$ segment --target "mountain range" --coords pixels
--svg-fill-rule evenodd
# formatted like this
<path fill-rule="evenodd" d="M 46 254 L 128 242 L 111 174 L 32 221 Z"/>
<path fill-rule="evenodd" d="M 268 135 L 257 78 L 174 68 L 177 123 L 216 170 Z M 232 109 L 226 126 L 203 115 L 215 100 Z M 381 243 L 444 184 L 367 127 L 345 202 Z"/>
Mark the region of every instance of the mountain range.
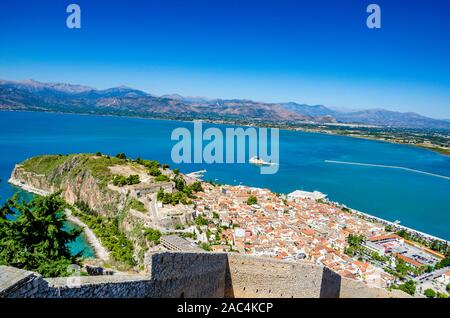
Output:
<path fill-rule="evenodd" d="M 372 109 L 346 112 L 337 110 L 321 105 L 308 105 L 291 102 L 285 103 L 270 103 L 260 102 L 244 99 L 211 99 L 203 97 L 186 97 L 176 94 L 157 96 L 130 87 L 122 86 L 101 90 L 86 86 L 63 83 L 44 83 L 33 80 L 17 81 L 0 80 L 0 110 L 56 111 L 61 112 L 122 115 L 129 116 L 171 118 L 188 118 L 279 122 L 320 123 L 352 123 L 399 128 L 438 129 L 450 130 L 450 122 L 446 120 L 433 119 L 412 112 L 404 113 L 380 109 Z"/>

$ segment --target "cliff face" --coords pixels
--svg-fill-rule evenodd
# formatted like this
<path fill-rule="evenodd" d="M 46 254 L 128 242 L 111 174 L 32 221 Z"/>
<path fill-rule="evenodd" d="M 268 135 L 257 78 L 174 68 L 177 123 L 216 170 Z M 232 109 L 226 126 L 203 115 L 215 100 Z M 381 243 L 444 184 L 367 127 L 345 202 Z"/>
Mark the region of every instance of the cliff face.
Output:
<path fill-rule="evenodd" d="M 148 243 L 143 233 L 144 229 L 142 225 L 134 221 L 130 212 L 131 204 L 135 199 L 126 187 L 121 188 L 112 186 L 111 181 L 115 174 L 111 171 L 111 167 L 127 169 L 139 169 L 131 163 L 123 159 L 113 158 L 106 156 L 98 156 L 86 154 L 73 155 L 41 156 L 28 159 L 15 167 L 10 178 L 9 182 L 27 191 L 41 195 L 47 195 L 61 190 L 61 196 L 68 203 L 72 205 L 78 202 L 83 202 L 99 216 L 111 219 L 116 219 L 120 230 L 133 245 L 133 256 L 138 265 L 142 264 L 144 254 L 148 247 Z M 139 213 L 145 216 L 145 213 Z"/>
<path fill-rule="evenodd" d="M 75 158 L 64 163 L 48 174 L 40 174 L 26 170 L 22 165 L 17 165 L 13 171 L 11 177 L 10 182 L 21 186 L 39 194 L 45 194 L 40 192 L 52 193 L 58 191 L 62 191 L 61 195 L 69 204 L 73 204 L 79 201 L 83 201 L 94 211 L 103 216 L 114 217 L 124 208 L 127 197 L 126 194 L 110 190 L 94 177 L 90 171 L 81 168 L 82 163 Z"/>

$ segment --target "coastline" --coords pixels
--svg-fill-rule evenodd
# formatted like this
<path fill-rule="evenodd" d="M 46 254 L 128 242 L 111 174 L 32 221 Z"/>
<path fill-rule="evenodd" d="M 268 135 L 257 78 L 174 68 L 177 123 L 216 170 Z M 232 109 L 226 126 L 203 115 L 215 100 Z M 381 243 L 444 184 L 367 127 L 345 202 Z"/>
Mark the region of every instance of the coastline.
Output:
<path fill-rule="evenodd" d="M 445 243 L 450 244 L 450 241 L 427 233 L 404 226 L 394 222 L 388 221 L 379 217 L 374 216 L 351 208 L 343 204 L 333 201 L 327 200 L 329 203 L 334 204 L 342 208 L 347 208 L 350 212 L 360 216 L 363 218 L 373 222 L 377 222 L 387 226 L 388 225 L 392 227 L 395 231 L 404 230 L 417 236 L 427 240 L 432 241 L 436 240 Z"/>
<path fill-rule="evenodd" d="M 425 149 L 444 156 L 450 156 L 450 148 L 449 150 L 433 147 L 429 147 L 422 144 L 416 144 L 406 143 L 360 135 L 356 136 L 351 134 L 341 134 L 337 133 L 311 130 L 298 127 L 287 128 L 285 127 L 282 128 L 271 125 L 246 124 L 233 122 L 234 121 L 221 120 L 201 119 L 203 118 L 189 120 L 185 119 L 167 118 L 147 116 L 136 116 L 124 115 L 108 114 L 94 113 L 72 112 L 53 111 L 41 110 L 22 110 L 0 109 L 0 112 L 4 111 L 7 112 L 20 112 L 41 113 L 60 114 L 73 115 L 96 116 L 127 118 L 148 120 L 175 121 L 179 122 L 190 123 L 196 120 L 200 120 L 206 123 L 221 125 L 233 125 L 243 127 L 277 128 L 286 131 L 299 131 L 311 133 L 329 135 L 345 137 L 391 143 L 392 144 L 402 145 Z"/>
<path fill-rule="evenodd" d="M 109 254 L 98 239 L 90 228 L 78 218 L 72 215 L 70 210 L 66 209 L 65 212 L 68 221 L 73 224 L 82 228 L 88 242 L 90 246 L 94 249 L 96 258 L 105 261 L 109 261 Z M 7 183 L 9 183 L 24 190 L 24 191 L 42 196 L 46 196 L 51 194 L 50 192 L 27 185 L 22 183 L 14 178 L 10 178 Z"/>
<path fill-rule="evenodd" d="M 374 223 L 379 223 L 393 228 L 395 232 L 400 230 L 404 230 L 408 233 L 428 241 L 431 242 L 436 240 L 450 245 L 450 241 L 427 233 L 392 222 L 370 214 L 353 209 L 343 204 L 328 199 L 324 199 L 325 202 L 332 204 L 340 208 L 345 209 L 350 213 L 352 213 L 364 219 Z M 97 258 L 106 261 L 109 259 L 109 254 L 89 227 L 80 220 L 71 214 L 71 212 L 66 209 L 67 220 L 78 226 L 82 227 L 88 241 L 94 250 Z M 25 191 L 44 196 L 49 195 L 50 192 L 24 184 L 14 178 L 10 178 L 8 182 L 13 185 L 19 187 Z M 198 180 L 204 181 L 197 176 Z M 257 187 L 251 187 L 253 188 L 262 189 Z"/>

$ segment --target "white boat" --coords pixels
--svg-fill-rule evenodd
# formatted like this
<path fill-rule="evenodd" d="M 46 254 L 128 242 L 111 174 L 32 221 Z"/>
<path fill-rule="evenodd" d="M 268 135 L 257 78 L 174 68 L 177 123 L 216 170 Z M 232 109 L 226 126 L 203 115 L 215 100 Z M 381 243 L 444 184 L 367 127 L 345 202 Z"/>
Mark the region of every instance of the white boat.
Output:
<path fill-rule="evenodd" d="M 272 163 L 271 162 L 267 162 L 263 160 L 256 156 L 255 156 L 251 158 L 250 158 L 249 162 L 252 164 L 257 165 L 272 165 Z"/>

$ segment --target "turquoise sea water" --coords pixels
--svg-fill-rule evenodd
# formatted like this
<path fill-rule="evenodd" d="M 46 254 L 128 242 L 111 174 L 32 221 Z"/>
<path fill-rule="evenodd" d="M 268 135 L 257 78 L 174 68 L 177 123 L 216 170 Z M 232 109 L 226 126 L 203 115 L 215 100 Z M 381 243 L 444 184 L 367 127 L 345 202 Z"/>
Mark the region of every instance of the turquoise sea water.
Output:
<path fill-rule="evenodd" d="M 403 225 L 450 240 L 450 180 L 399 169 L 330 163 L 325 160 L 367 163 L 381 165 L 398 166 L 450 177 L 450 157 L 417 147 L 331 135 L 290 131 L 280 131 L 280 168 L 276 175 L 261 175 L 258 167 L 247 164 L 172 164 L 170 154 L 175 142 L 170 139 L 172 130 L 178 127 L 194 128 L 192 123 L 184 122 L 117 117 L 18 112 L 0 112 L 0 150 L 0 177 L 3 181 L 0 185 L 0 198 L 5 199 L 15 191 L 6 182 L 15 164 L 31 156 L 42 154 L 59 154 L 83 152 L 114 154 L 124 151 L 128 156 L 152 159 L 169 164 L 185 173 L 206 169 L 205 180 L 215 180 L 222 183 L 237 184 L 269 188 L 273 191 L 287 193 L 299 189 L 310 191 L 317 190 L 327 194 L 330 199 L 343 203 L 353 208 L 391 221 L 400 220 Z M 223 130 L 225 126 L 204 124 L 205 128 L 215 126 Z"/>

